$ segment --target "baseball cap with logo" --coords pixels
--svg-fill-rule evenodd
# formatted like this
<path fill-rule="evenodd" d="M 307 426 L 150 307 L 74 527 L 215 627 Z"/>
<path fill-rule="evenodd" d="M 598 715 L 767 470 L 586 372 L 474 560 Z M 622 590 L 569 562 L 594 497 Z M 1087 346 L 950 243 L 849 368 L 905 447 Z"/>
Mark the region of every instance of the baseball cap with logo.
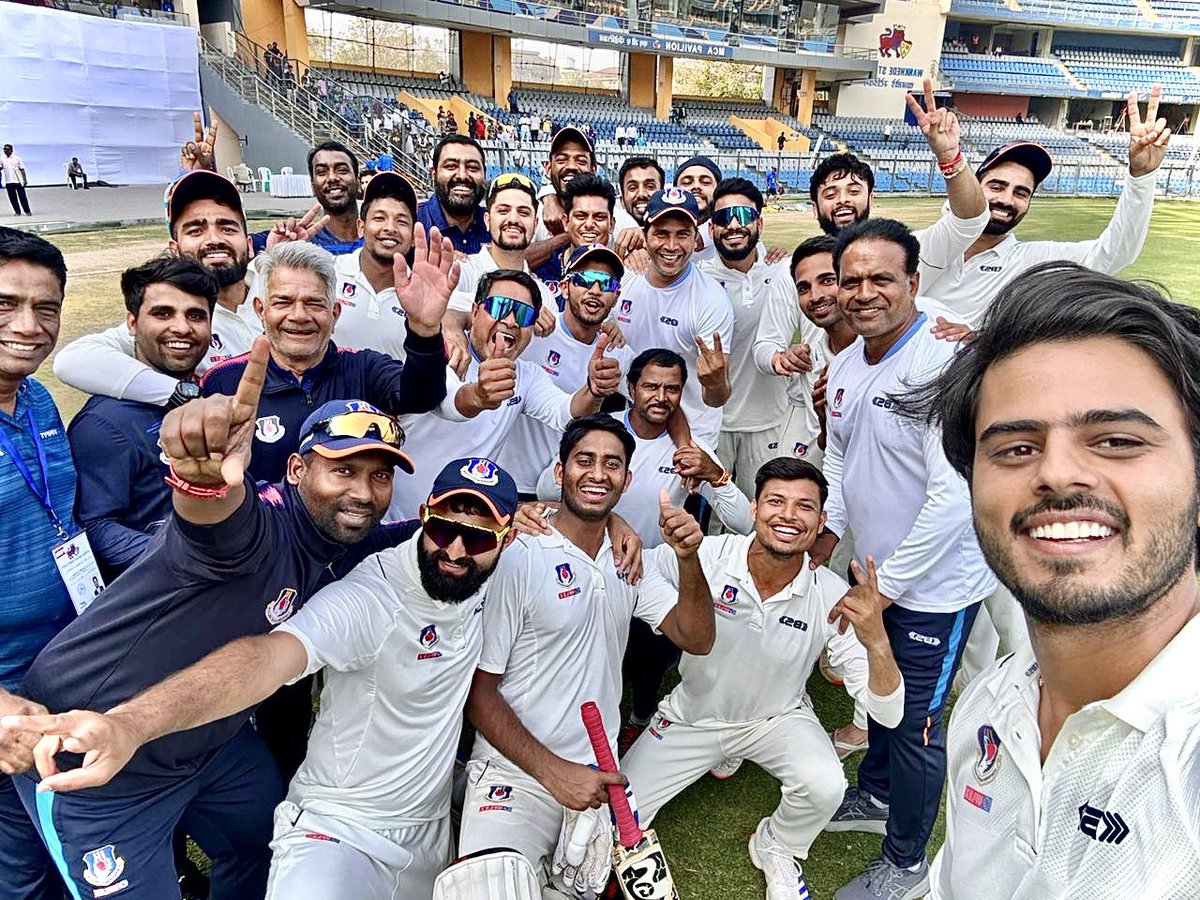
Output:
<path fill-rule="evenodd" d="M 207 170 L 193 170 L 183 174 L 168 186 L 164 197 L 165 215 L 169 235 L 174 237 L 174 226 L 188 205 L 198 200 L 211 199 L 235 211 L 245 226 L 245 215 L 239 190 L 229 179 L 215 172 Z"/>
<path fill-rule="evenodd" d="M 490 459 L 475 457 L 455 459 L 447 463 L 434 481 L 426 506 L 435 507 L 454 495 L 469 495 L 482 501 L 492 513 L 498 525 L 506 527 L 511 523 L 519 502 L 517 486 L 511 476 Z"/>
<path fill-rule="evenodd" d="M 363 206 L 367 205 L 376 199 L 383 197 L 394 198 L 408 206 L 414 217 L 417 213 L 418 200 L 414 189 L 407 179 L 393 171 L 379 171 L 372 177 L 365 190 L 363 197 Z"/>
<path fill-rule="evenodd" d="M 337 459 L 367 451 L 383 451 L 394 456 L 399 467 L 408 474 L 415 472 L 412 459 L 400 449 L 404 442 L 404 432 L 395 419 L 367 402 L 358 400 L 333 400 L 322 405 L 307 417 L 302 426 L 298 452 L 302 455 L 312 451 L 328 459 Z"/>
<path fill-rule="evenodd" d="M 557 131 L 552 140 L 550 148 L 550 155 L 552 156 L 561 144 L 569 140 L 580 144 L 587 149 L 593 160 L 595 158 L 593 146 L 591 142 L 581 130 L 573 126 L 565 126 Z"/>
<path fill-rule="evenodd" d="M 571 251 L 563 271 L 570 273 L 579 269 L 587 259 L 600 259 L 610 264 L 618 278 L 624 275 L 624 267 L 619 256 L 605 244 L 595 243 L 576 247 Z"/>
<path fill-rule="evenodd" d="M 672 213 L 682 214 L 688 217 L 694 225 L 698 225 L 700 220 L 700 213 L 698 204 L 694 195 L 690 192 L 677 187 L 671 187 L 655 192 L 648 200 L 644 216 L 644 222 L 648 225 L 664 215 Z"/>
<path fill-rule="evenodd" d="M 1053 165 L 1051 156 L 1047 149 L 1038 143 L 1027 141 L 1014 141 L 993 150 L 984 160 L 976 171 L 976 176 L 981 179 L 988 170 L 1004 162 L 1014 162 L 1030 170 L 1034 178 L 1035 188 L 1041 184 L 1050 173 Z"/>

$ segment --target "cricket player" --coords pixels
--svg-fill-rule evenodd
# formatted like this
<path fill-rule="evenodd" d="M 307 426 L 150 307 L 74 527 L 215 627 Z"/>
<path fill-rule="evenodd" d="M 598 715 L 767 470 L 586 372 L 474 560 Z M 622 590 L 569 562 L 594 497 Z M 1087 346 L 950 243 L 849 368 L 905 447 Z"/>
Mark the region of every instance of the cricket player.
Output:
<path fill-rule="evenodd" d="M 452 859 L 450 816 L 451 773 L 468 689 L 483 646 L 483 612 L 488 579 L 497 568 L 518 502 L 514 481 L 488 459 L 454 459 L 443 468 L 421 513 L 421 530 L 404 543 L 367 558 L 342 579 L 319 591 L 296 615 L 268 634 L 237 639 L 105 714 L 80 711 L 28 719 L 28 728 L 59 736 L 96 758 L 77 770 L 44 778 L 43 788 L 61 792 L 102 785 L 115 775 L 143 744 L 169 734 L 201 727 L 251 708 L 281 686 L 325 669 L 325 681 L 308 755 L 274 814 L 273 854 L 266 896 L 273 900 L 353 898 L 360 900 L 430 897 L 436 876 Z"/>
<path fill-rule="evenodd" d="M 615 749 L 621 686 L 621 660 L 632 616 L 643 619 L 688 651 L 703 656 L 711 647 L 715 627 L 708 588 L 696 555 L 702 534 L 693 517 L 660 499 L 660 523 L 668 546 L 659 549 L 676 557 L 681 574 L 678 592 L 642 592 L 619 575 L 612 561 L 606 528 L 612 511 L 627 486 L 634 441 L 621 423 L 604 413 L 573 420 L 562 437 L 558 470 L 564 501 L 547 534 L 518 539 L 510 550 L 517 565 L 512 578 L 497 580 L 484 611 L 485 644 L 466 710 L 479 732 L 467 770 L 468 783 L 458 850 L 465 854 L 488 848 L 511 847 L 542 870 L 565 843 L 566 812 L 599 808 L 607 802 L 606 784 L 622 784 L 625 777 L 591 769 L 596 759 L 578 712 L 584 701 L 595 700 L 604 715 L 610 743 Z M 608 828 L 588 853 L 607 857 L 613 843 Z M 608 875 L 606 865 L 589 887 L 599 891 Z"/>
<path fill-rule="evenodd" d="M 839 759 L 813 709 L 804 686 L 823 649 L 828 649 L 831 668 L 843 676 L 848 690 L 885 728 L 898 726 L 904 710 L 904 688 L 881 617 L 885 601 L 879 592 L 874 563 L 868 557 L 866 572 L 854 565 L 859 582 L 853 589 L 828 568 L 809 569 L 807 552 L 824 526 L 828 484 L 818 469 L 806 461 L 783 457 L 765 463 L 756 474 L 752 535 L 706 536 L 698 550 L 716 619 L 716 637 L 710 654 L 698 658 L 685 652 L 680 662 L 681 683 L 662 702 L 654 719 L 621 762 L 637 798 L 641 822 L 646 825 L 667 802 L 729 756 L 752 760 L 781 781 L 781 802 L 772 815 L 761 820 L 749 843 L 750 860 L 765 874 L 767 900 L 795 900 L 807 895 L 800 861 L 841 802 L 845 781 Z M 642 586 L 644 592 L 673 594 L 680 580 L 671 557 L 654 554 Z"/>

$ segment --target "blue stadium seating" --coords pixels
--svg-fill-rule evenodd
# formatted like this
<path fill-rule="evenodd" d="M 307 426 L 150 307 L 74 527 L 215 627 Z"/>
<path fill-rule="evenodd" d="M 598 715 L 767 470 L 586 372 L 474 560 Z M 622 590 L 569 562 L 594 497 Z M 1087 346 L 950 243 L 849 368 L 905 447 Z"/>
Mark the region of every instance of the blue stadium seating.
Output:
<path fill-rule="evenodd" d="M 1086 96 L 1086 92 L 1074 86 L 1054 61 L 1027 57 L 985 55 L 943 52 L 939 64 L 940 71 L 952 81 L 956 89 L 967 90 L 1000 91 L 1006 93 L 1061 97 Z"/>
<path fill-rule="evenodd" d="M 1200 102 L 1200 78 L 1179 59 L 1168 54 L 1148 53 L 1124 53 L 1119 51 L 1082 48 L 1056 48 L 1054 52 L 1074 75 L 1093 92 L 1125 94 L 1132 90 L 1145 92 L 1149 84 L 1162 83 L 1164 96 L 1176 101 Z"/>
<path fill-rule="evenodd" d="M 1134 29 L 1183 34 L 1195 33 L 1200 27 L 1200 10 L 1194 0 L 1153 0 L 1149 4 L 1156 14 L 1149 18 L 1135 0 L 1019 0 L 1010 4 L 1004 0 L 952 0 L 950 14 L 983 15 L 992 18 L 1029 23 L 1042 22 L 1075 25 L 1091 25 L 1106 28 Z"/>

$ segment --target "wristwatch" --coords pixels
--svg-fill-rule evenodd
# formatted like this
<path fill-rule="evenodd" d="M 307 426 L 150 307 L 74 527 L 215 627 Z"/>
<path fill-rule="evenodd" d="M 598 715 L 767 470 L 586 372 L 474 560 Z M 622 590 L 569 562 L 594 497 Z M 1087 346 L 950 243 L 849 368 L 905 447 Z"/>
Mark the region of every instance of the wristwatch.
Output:
<path fill-rule="evenodd" d="M 201 396 L 200 387 L 195 381 L 179 381 L 167 402 L 166 407 L 169 410 L 174 409 L 188 402 Z"/>

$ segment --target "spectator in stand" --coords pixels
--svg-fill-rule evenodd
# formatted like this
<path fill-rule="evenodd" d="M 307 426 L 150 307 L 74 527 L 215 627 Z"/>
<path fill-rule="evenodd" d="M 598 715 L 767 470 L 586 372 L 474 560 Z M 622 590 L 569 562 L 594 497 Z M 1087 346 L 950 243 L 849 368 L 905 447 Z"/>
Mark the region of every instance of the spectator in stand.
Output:
<path fill-rule="evenodd" d="M 22 211 L 28 216 L 32 215 L 30 209 L 26 192 L 27 174 L 23 161 L 20 156 L 15 154 L 12 144 L 4 144 L 3 149 L 3 155 L 0 159 L 0 172 L 2 172 L 7 193 L 15 215 L 20 215 Z"/>
<path fill-rule="evenodd" d="M 519 112 L 518 105 L 518 96 L 515 87 L 510 87 L 507 97 L 507 101 L 510 113 L 515 115 Z"/>
<path fill-rule="evenodd" d="M 473 134 L 476 140 L 483 140 L 487 139 L 487 122 L 483 116 L 476 118 Z"/>
<path fill-rule="evenodd" d="M 467 136 L 476 137 L 475 127 L 476 129 L 476 117 L 474 113 L 470 111 L 467 121 Z"/>
<path fill-rule="evenodd" d="M 552 118 L 548 113 L 543 116 L 540 133 L 542 142 L 550 142 L 554 128 L 554 123 Z"/>
<path fill-rule="evenodd" d="M 67 168 L 67 173 L 72 189 L 78 189 L 79 186 L 77 182 L 82 181 L 82 186 L 84 190 L 89 189 L 87 175 L 79 161 L 78 157 L 73 157 Z"/>
<path fill-rule="evenodd" d="M 521 142 L 530 142 L 532 138 L 531 133 L 531 119 L 529 113 L 522 113 L 519 119 L 519 133 Z"/>
<path fill-rule="evenodd" d="M 443 107 L 439 105 L 436 120 L 439 133 L 445 133 L 446 127 L 447 114 Z"/>
<path fill-rule="evenodd" d="M 458 134 L 459 127 L 455 117 L 453 111 L 449 111 L 446 117 L 445 134 Z"/>
<path fill-rule="evenodd" d="M 633 123 L 629 123 L 626 130 L 627 140 L 627 145 L 632 146 L 639 143 L 639 131 L 637 125 Z"/>
<path fill-rule="evenodd" d="M 624 148 L 626 141 L 626 130 L 624 125 L 622 123 L 615 128 L 615 138 L 619 148 Z"/>
<path fill-rule="evenodd" d="M 785 147 L 786 142 L 786 138 L 785 134 L 782 130 L 777 137 L 777 144 L 779 151 L 783 151 Z"/>

